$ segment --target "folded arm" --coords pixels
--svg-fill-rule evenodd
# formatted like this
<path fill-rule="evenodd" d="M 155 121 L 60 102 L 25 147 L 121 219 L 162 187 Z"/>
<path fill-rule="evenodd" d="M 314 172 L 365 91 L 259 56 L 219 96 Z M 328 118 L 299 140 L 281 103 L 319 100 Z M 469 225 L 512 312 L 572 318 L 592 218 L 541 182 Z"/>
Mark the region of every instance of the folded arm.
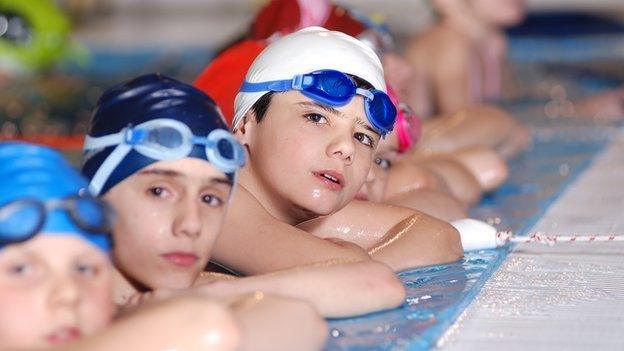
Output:
<path fill-rule="evenodd" d="M 366 252 L 354 245 L 319 238 L 293 226 L 282 222 L 271 216 L 243 187 L 238 187 L 230 207 L 220 236 L 213 251 L 213 260 L 230 269 L 244 275 L 254 275 L 294 268 L 302 265 L 331 260 L 356 261 L 369 260 Z"/>
<path fill-rule="evenodd" d="M 199 278 L 195 285 L 210 295 L 220 296 L 258 291 L 277 294 L 282 296 L 298 298 L 309 301 L 323 316 L 332 318 L 358 315 L 395 307 L 399 305 L 404 301 L 405 293 L 404 287 L 391 270 L 384 264 L 370 260 L 361 262 L 344 263 L 332 260 L 298 268 L 268 274 L 236 279 L 216 280 L 210 275 Z"/>
<path fill-rule="evenodd" d="M 389 265 L 393 270 L 398 271 L 413 267 L 451 262 L 460 258 L 463 254 L 459 235 L 455 229 L 449 224 L 426 214 L 405 208 L 394 206 L 363 201 L 352 201 L 347 207 L 333 215 L 302 223 L 299 227 L 319 237 L 335 237 L 355 243 L 365 249 L 370 255 L 374 259 Z M 344 223 L 349 223 L 348 229 Z"/>

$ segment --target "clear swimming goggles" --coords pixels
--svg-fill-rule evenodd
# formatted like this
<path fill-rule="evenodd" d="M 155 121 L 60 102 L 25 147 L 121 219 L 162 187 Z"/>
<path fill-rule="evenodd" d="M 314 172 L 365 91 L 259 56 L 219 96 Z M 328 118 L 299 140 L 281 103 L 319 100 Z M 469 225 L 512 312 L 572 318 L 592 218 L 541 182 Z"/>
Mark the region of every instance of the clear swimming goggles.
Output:
<path fill-rule="evenodd" d="M 351 77 L 339 71 L 333 70 L 321 70 L 310 73 L 298 75 L 291 79 L 252 83 L 245 81 L 241 88 L 240 92 L 262 92 L 267 91 L 282 92 L 292 90 L 298 90 L 304 95 L 320 103 L 332 106 L 343 106 L 349 103 L 356 94 L 363 96 L 366 115 L 373 128 L 383 136 L 393 130 L 396 114 L 396 108 L 386 93 L 375 89 L 370 90 L 359 88 Z"/>
<path fill-rule="evenodd" d="M 130 151 L 134 150 L 147 157 L 157 160 L 173 160 L 183 158 L 191 154 L 194 145 L 204 145 L 207 158 L 210 163 L 225 173 L 234 173 L 245 164 L 245 153 L 243 148 L 229 132 L 223 129 L 213 129 L 208 136 L 195 136 L 187 125 L 177 120 L 164 118 L 149 121 L 133 127 L 128 127 L 117 133 L 100 137 L 86 137 L 84 149 L 85 153 L 98 152 L 107 147 L 118 145 L 101 165 L 91 180 L 89 188 L 93 195 L 98 195 L 112 173 Z"/>
<path fill-rule="evenodd" d="M 107 234 L 112 231 L 113 213 L 109 206 L 102 201 L 91 197 L 74 196 L 63 199 L 53 199 L 45 201 L 33 199 L 20 199 L 0 206 L 0 246 L 26 241 L 40 232 L 44 227 L 48 214 L 55 209 L 61 209 L 67 212 L 71 221 L 84 231 L 95 234 Z"/>

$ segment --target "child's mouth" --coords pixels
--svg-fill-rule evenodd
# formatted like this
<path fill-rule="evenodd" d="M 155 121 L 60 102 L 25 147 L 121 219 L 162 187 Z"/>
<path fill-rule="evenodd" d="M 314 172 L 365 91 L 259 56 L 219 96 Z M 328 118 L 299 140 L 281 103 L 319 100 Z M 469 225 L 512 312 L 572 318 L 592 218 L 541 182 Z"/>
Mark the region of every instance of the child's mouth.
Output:
<path fill-rule="evenodd" d="M 340 190 L 344 187 L 344 177 L 339 172 L 328 170 L 313 172 L 313 174 L 331 190 L 335 191 Z"/>

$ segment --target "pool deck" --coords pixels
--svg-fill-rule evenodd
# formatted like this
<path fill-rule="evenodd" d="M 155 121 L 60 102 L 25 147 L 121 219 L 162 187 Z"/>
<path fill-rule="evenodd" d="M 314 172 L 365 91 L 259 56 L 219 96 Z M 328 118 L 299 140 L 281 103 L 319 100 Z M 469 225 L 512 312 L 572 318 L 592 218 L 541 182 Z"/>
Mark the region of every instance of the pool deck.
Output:
<path fill-rule="evenodd" d="M 482 289 L 477 297 L 438 341 L 438 347 L 447 350 L 549 350 L 553 349 L 578 350 L 594 349 L 607 350 L 622 350 L 624 343 L 624 336 L 621 331 L 624 326 L 624 242 L 612 243 L 568 244 L 562 243 L 552 247 L 530 244 L 517 245 L 502 265 Z M 624 130 L 620 129 L 610 145 L 606 147 L 589 168 L 571 184 L 529 232 L 539 231 L 551 234 L 607 234 L 624 235 L 624 217 L 622 213 L 624 206 Z"/>

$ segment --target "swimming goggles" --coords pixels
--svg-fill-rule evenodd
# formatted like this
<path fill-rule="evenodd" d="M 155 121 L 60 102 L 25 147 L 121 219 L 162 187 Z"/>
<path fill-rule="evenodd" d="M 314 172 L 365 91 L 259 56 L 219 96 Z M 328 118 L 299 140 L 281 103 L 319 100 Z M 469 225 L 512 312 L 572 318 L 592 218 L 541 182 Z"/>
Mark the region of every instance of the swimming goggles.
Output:
<path fill-rule="evenodd" d="M 78 227 L 88 233 L 106 235 L 112 231 L 113 213 L 109 206 L 102 201 L 91 197 L 73 196 L 63 199 L 53 199 L 45 201 L 33 199 L 20 199 L 0 206 L 0 247 L 6 245 L 25 241 L 33 237 L 43 229 L 49 213 L 57 209 L 64 210 Z"/>
<path fill-rule="evenodd" d="M 363 96 L 366 115 L 373 128 L 383 136 L 392 130 L 396 116 L 396 108 L 386 93 L 379 90 L 357 88 L 355 81 L 348 75 L 336 70 L 320 70 L 314 72 L 298 75 L 291 79 L 253 83 L 245 81 L 241 88 L 240 92 L 262 92 L 267 91 L 282 92 L 292 90 L 298 90 L 304 95 L 320 103 L 332 106 L 343 106 L 349 103 L 356 94 Z"/>
<path fill-rule="evenodd" d="M 86 136 L 84 150 L 87 158 L 109 146 L 117 146 L 102 164 L 91 180 L 89 187 L 92 194 L 98 195 L 113 172 L 131 150 L 135 150 L 145 156 L 157 160 L 173 160 L 183 158 L 191 154 L 194 145 L 204 145 L 207 159 L 210 163 L 225 173 L 234 173 L 245 164 L 245 153 L 243 148 L 229 132 L 223 129 L 213 129 L 208 136 L 196 136 L 186 124 L 177 120 L 164 118 L 151 120 L 133 127 L 127 127 L 117 133 L 99 137 Z"/>

